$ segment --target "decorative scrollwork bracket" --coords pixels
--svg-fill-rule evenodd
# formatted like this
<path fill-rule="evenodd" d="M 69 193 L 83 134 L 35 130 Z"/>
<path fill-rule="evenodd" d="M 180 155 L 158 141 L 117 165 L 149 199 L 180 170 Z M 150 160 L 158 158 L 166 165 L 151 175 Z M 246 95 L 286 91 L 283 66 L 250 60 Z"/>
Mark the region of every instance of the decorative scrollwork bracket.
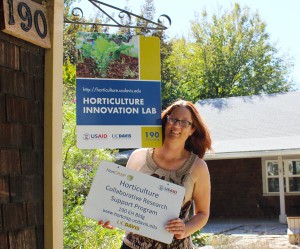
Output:
<path fill-rule="evenodd" d="M 87 22 L 84 18 L 84 14 L 82 9 L 78 7 L 73 7 L 71 10 L 71 14 L 67 16 L 64 16 L 64 22 L 74 24 L 90 25 L 103 26 L 112 27 L 135 28 L 140 28 L 146 30 L 165 30 L 171 25 L 171 21 L 170 17 L 164 14 L 159 16 L 157 22 L 153 22 L 153 21 L 125 10 L 108 4 L 97 0 L 86 0 L 93 5 L 102 13 L 107 17 L 108 21 L 107 23 Z M 114 14 L 110 14 L 102 7 L 105 6 L 113 11 L 115 10 L 119 12 L 118 16 L 119 20 L 115 19 L 113 15 Z M 142 25 L 132 25 L 132 16 L 140 20 L 141 20 Z M 168 24 L 168 27 L 164 25 L 164 20 L 167 20 Z M 121 21 L 125 19 L 123 18 L 127 18 L 126 24 Z"/>

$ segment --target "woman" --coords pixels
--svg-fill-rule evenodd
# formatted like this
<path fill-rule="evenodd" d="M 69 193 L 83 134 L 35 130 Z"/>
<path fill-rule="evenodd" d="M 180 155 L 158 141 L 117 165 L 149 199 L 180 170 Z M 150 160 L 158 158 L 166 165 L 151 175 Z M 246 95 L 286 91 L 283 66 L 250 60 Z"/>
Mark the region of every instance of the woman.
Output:
<path fill-rule="evenodd" d="M 159 178 L 185 187 L 186 191 L 179 217 L 171 220 L 165 225 L 165 229 L 175 235 L 172 243 L 168 245 L 158 241 L 129 232 L 126 233 L 121 249 L 134 248 L 134 249 L 151 248 L 160 249 L 164 248 L 181 249 L 191 249 L 193 246 L 190 236 L 205 225 L 209 217 L 210 199 L 210 178 L 208 169 L 206 164 L 202 158 L 207 150 L 211 150 L 211 140 L 209 132 L 204 122 L 196 109 L 192 103 L 184 100 L 179 100 L 168 107 L 162 114 L 163 147 L 152 149 L 138 149 L 133 152 L 128 161 L 127 167 Z M 99 220 L 99 224 L 107 228 L 113 228 L 108 222 L 104 223 Z M 189 219 L 190 208 L 194 202 L 194 215 Z"/>

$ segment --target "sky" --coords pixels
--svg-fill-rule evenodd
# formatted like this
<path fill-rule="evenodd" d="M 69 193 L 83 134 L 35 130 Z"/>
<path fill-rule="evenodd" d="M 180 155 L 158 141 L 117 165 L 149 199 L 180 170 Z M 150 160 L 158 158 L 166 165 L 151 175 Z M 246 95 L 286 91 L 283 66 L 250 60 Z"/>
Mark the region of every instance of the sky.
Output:
<path fill-rule="evenodd" d="M 276 47 L 279 49 L 280 53 L 287 54 L 294 58 L 294 68 L 291 75 L 298 91 L 300 91 L 300 11 L 300 0 L 216 0 L 154 0 L 156 11 L 156 18 L 162 14 L 166 14 L 171 18 L 172 22 L 171 26 L 167 30 L 167 35 L 171 38 L 184 36 L 188 38 L 189 34 L 190 21 L 194 19 L 195 13 L 201 13 L 203 9 L 206 9 L 209 15 L 221 13 L 225 10 L 231 9 L 232 5 L 237 2 L 242 6 L 248 6 L 252 12 L 258 11 L 260 17 L 267 25 L 266 27 L 267 31 L 270 35 L 271 42 L 276 43 Z M 133 13 L 140 14 L 140 8 L 144 1 L 145 0 L 129 0 L 129 4 Z M 123 9 L 126 4 L 126 0 L 113 0 L 115 1 L 100 0 L 106 3 L 116 6 Z M 84 2 L 85 0 L 80 1 Z"/>

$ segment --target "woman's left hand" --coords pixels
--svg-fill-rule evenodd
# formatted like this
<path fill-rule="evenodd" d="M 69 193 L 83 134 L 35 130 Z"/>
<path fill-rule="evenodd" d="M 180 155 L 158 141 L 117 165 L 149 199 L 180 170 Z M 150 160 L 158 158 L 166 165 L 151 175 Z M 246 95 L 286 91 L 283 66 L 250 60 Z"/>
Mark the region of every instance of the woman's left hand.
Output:
<path fill-rule="evenodd" d="M 182 239 L 186 237 L 185 235 L 186 231 L 186 227 L 185 223 L 182 219 L 178 218 L 174 219 L 173 219 L 168 222 L 165 227 L 167 231 L 174 234 L 175 238 L 180 239 Z"/>
<path fill-rule="evenodd" d="M 115 229 L 115 227 L 111 225 L 110 226 L 110 221 L 108 221 L 104 222 L 103 220 L 99 220 L 98 223 L 98 225 L 102 226 L 104 228 L 111 229 L 111 230 Z"/>

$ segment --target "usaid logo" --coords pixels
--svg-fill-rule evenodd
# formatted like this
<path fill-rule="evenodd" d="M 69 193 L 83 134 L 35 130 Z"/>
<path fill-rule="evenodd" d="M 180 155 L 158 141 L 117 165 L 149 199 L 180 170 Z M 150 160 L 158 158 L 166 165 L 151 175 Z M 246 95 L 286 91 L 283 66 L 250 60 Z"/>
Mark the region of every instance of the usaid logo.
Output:
<path fill-rule="evenodd" d="M 91 140 L 89 139 L 93 140 L 106 139 L 107 139 L 108 135 L 106 134 L 97 133 L 93 133 L 89 134 L 90 133 L 84 133 L 83 135 L 83 139 L 86 140 Z"/>
<path fill-rule="evenodd" d="M 85 140 L 89 140 L 90 138 L 90 134 L 88 133 L 84 133 L 83 136 L 84 141 Z"/>
<path fill-rule="evenodd" d="M 168 186 L 159 185 L 158 188 L 160 191 L 165 191 L 170 193 L 173 194 L 177 195 L 177 191 L 174 189 L 167 187 Z"/>
<path fill-rule="evenodd" d="M 112 138 L 115 139 L 130 139 L 132 135 L 133 134 L 112 134 Z"/>

